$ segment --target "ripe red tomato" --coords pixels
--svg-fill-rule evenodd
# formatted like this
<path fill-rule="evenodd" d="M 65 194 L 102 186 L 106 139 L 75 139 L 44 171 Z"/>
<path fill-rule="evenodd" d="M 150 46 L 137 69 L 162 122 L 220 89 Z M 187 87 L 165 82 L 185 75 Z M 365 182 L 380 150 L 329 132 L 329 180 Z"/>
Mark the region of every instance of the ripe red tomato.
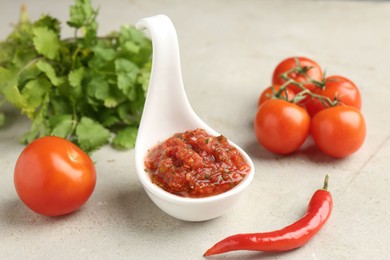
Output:
<path fill-rule="evenodd" d="M 254 122 L 254 129 L 258 142 L 271 152 L 278 154 L 288 154 L 293 152 L 301 146 L 308 136 L 310 125 L 310 118 L 305 109 L 295 104 L 279 99 L 271 99 L 262 104 L 257 111 Z"/>
<path fill-rule="evenodd" d="M 279 91 L 281 86 L 277 85 L 276 85 L 266 88 L 262 93 L 258 101 L 258 106 L 259 106 L 265 102 L 273 97 L 274 97 L 275 93 Z M 289 101 L 290 101 L 294 98 L 295 94 L 291 89 L 287 88 L 282 92 L 280 98 L 282 99 L 286 99 Z"/>
<path fill-rule="evenodd" d="M 323 88 L 315 88 L 312 93 L 327 97 L 331 100 L 337 99 L 340 103 L 345 105 L 352 106 L 360 110 L 361 106 L 361 97 L 360 92 L 355 84 L 350 80 L 344 77 L 340 76 L 330 76 L 325 79 L 325 84 Z M 311 117 L 312 117 L 321 110 L 326 108 L 322 102 L 318 99 L 314 98 L 310 98 L 305 105 L 308 112 Z"/>
<path fill-rule="evenodd" d="M 20 155 L 16 163 L 14 174 L 14 182 L 16 190 L 20 198 L 29 208 L 38 213 L 47 216 L 57 216 L 70 213 L 78 209 L 88 200 L 94 189 L 96 181 L 96 174 L 94 165 L 89 156 L 74 144 L 62 138 L 51 136 L 37 139 L 26 147 Z"/>
<path fill-rule="evenodd" d="M 312 79 L 318 81 L 322 81 L 323 73 L 321 67 L 314 61 L 310 59 L 303 57 L 291 57 L 284 60 L 278 64 L 273 73 L 272 82 L 275 85 L 282 85 L 287 81 L 281 77 L 281 73 L 282 74 L 294 68 L 307 68 L 306 74 Z M 289 72 L 288 77 L 300 83 L 307 82 L 309 80 L 304 73 L 294 72 Z M 289 83 L 288 87 L 293 91 L 298 94 L 302 90 L 297 86 Z M 304 86 L 310 90 L 314 90 L 316 86 L 312 83 L 305 83 Z"/>
<path fill-rule="evenodd" d="M 366 126 L 365 121 L 360 111 L 353 107 L 349 106 L 337 106 L 325 109 L 324 109 L 317 113 L 311 121 L 311 134 L 315 143 L 320 150 L 329 155 L 338 158 L 344 157 L 354 153 L 363 145 L 366 134 Z"/>

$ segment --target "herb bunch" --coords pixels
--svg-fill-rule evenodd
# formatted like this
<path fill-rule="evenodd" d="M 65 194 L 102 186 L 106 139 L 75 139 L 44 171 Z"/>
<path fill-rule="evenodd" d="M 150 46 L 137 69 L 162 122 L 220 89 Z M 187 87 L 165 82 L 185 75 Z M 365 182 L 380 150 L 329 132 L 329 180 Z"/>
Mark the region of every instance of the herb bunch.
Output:
<path fill-rule="evenodd" d="M 90 0 L 75 0 L 74 5 L 70 7 L 70 17 L 66 24 L 74 29 L 74 37 L 61 40 L 60 29 L 60 21 L 48 15 L 43 15 L 35 23 L 29 20 L 25 8 L 22 9 L 19 22 L 6 40 L 0 43 L 0 106 L 7 102 L 13 105 L 32 121 L 30 130 L 21 137 L 21 142 L 27 144 L 42 136 L 53 135 L 66 138 L 77 144 L 86 152 L 91 152 L 108 143 L 117 148 L 126 149 L 133 148 L 144 103 L 150 75 L 152 48 L 150 40 L 132 26 L 122 26 L 120 30 L 103 37 L 97 35 L 98 24 L 96 20 L 99 11 L 92 7 Z M 6 122 L 5 114 L 0 112 L 0 125 Z"/>

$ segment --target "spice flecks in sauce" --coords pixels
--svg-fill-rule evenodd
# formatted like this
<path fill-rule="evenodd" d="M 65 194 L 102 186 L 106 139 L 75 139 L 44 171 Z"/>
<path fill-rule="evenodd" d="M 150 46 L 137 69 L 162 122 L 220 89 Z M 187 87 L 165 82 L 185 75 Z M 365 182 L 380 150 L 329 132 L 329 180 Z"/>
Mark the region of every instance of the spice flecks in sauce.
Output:
<path fill-rule="evenodd" d="M 152 148 L 145 159 L 145 171 L 150 174 L 153 183 L 165 190 L 178 196 L 199 198 L 211 196 L 219 194 L 231 189 L 239 183 L 246 175 L 250 171 L 250 167 L 236 148 L 229 144 L 228 140 L 223 136 L 215 136 L 209 135 L 204 129 L 188 130 L 183 133 L 178 133 Z"/>

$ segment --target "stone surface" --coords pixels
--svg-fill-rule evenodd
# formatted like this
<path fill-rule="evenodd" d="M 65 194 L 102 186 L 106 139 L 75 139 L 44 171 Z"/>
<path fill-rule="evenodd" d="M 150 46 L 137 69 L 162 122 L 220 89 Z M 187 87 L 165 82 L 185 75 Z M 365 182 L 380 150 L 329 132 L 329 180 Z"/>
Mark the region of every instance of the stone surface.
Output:
<path fill-rule="evenodd" d="M 325 174 L 330 174 L 330 186 L 334 199 L 334 213 L 319 234 L 303 248 L 286 253 L 268 254 L 253 252 L 238 252 L 222 255 L 214 259 L 388 259 L 390 233 L 389 172 L 390 140 L 389 106 L 390 84 L 387 79 L 390 59 L 390 2 L 382 1 L 221 1 L 181 1 L 171 0 L 155 1 L 125 0 L 107 1 L 100 0 L 93 3 L 100 8 L 99 22 L 101 35 L 117 29 L 123 24 L 133 24 L 141 18 L 162 13 L 172 18 L 177 30 L 181 51 L 184 82 L 189 100 L 202 119 L 246 150 L 252 158 L 256 167 L 255 179 L 237 207 L 227 214 L 214 220 L 198 223 L 183 222 L 172 218 L 161 211 L 150 201 L 137 179 L 134 164 L 134 151 L 121 152 L 105 147 L 91 156 L 96 163 L 98 179 L 95 191 L 86 205 L 74 214 L 59 218 L 46 218 L 33 213 L 22 204 L 14 190 L 13 169 L 17 158 L 24 147 L 18 143 L 18 137 L 28 129 L 30 123 L 11 107 L 4 108 L 10 120 L 0 133 L 0 259 L 202 259 L 203 252 L 217 241 L 229 235 L 246 232 L 268 231 L 286 226 L 302 216 L 313 191 L 321 186 Z M 282 59 L 295 55 L 304 55 L 315 59 L 325 68 L 328 75 L 337 74 L 345 75 L 357 83 L 363 96 L 363 111 L 368 129 L 366 143 L 356 154 L 341 160 L 329 158 L 317 151 L 310 140 L 295 154 L 283 157 L 270 154 L 257 144 L 252 129 L 252 122 L 256 109 L 257 98 L 262 90 L 269 85 L 273 69 Z M 65 22 L 71 1 L 25 0 L 30 18 L 35 20 L 42 13 L 49 13 Z M 22 1 L 0 1 L 0 36 L 3 40 L 11 29 L 10 25 L 16 22 Z M 64 37 L 71 35 L 71 30 L 63 27 Z"/>

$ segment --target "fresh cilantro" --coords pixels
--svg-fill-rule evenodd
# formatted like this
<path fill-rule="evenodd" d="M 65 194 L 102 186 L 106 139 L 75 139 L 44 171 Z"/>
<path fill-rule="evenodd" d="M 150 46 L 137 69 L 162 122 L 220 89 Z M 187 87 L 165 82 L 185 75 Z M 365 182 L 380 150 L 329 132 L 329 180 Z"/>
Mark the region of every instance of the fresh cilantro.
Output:
<path fill-rule="evenodd" d="M 89 23 L 93 23 L 95 20 L 95 16 L 97 15 L 97 11 L 93 9 L 90 0 L 76 0 L 74 5 L 70 7 L 70 18 L 68 22 L 67 23 L 68 25 L 77 29 L 87 25 Z"/>
<path fill-rule="evenodd" d="M 4 113 L 0 113 L 0 126 L 3 126 L 5 123 L 5 117 Z"/>
<path fill-rule="evenodd" d="M 45 61 L 41 60 L 39 60 L 36 64 L 36 66 L 40 71 L 44 73 L 54 86 L 58 86 L 64 83 L 64 79 L 56 75 L 56 72 L 53 66 L 49 63 Z"/>
<path fill-rule="evenodd" d="M 35 79 L 28 81 L 28 82 L 24 87 L 21 93 L 25 101 L 25 105 L 22 111 L 24 113 L 29 117 L 33 117 L 36 112 L 38 108 L 43 102 L 47 92 L 50 90 L 50 83 L 46 78 L 42 77 L 40 78 Z"/>
<path fill-rule="evenodd" d="M 21 142 L 29 143 L 41 136 L 54 135 L 66 138 L 74 142 L 87 152 L 91 152 L 108 143 L 119 149 L 129 149 L 134 147 L 150 76 L 152 47 L 150 40 L 132 26 L 127 25 L 105 36 L 98 36 L 98 24 L 96 20 L 99 11 L 93 7 L 90 0 L 76 0 L 70 8 L 70 14 L 67 24 L 75 30 L 72 38 L 61 39 L 61 24 L 59 20 L 48 15 L 43 15 L 37 21 L 31 22 L 23 5 L 19 22 L 5 40 L 0 43 L 0 107 L 6 102 L 12 104 L 31 120 L 31 129 L 21 137 Z M 6 123 L 5 114 L 0 111 L 0 126 Z"/>
<path fill-rule="evenodd" d="M 72 117 L 72 115 L 67 114 L 64 114 L 56 116 L 50 118 L 49 121 L 51 132 L 50 134 L 64 138 L 68 138 L 68 135 L 72 133 L 72 130 L 74 126 L 74 121 Z"/>
<path fill-rule="evenodd" d="M 41 28 L 41 27 L 46 28 L 49 30 L 53 31 L 58 39 L 60 36 L 60 21 L 54 18 L 47 15 L 43 15 L 41 18 L 34 23 L 34 27 Z"/>
<path fill-rule="evenodd" d="M 128 149 L 133 148 L 135 144 L 136 138 L 138 131 L 138 129 L 134 127 L 128 127 L 118 132 L 113 140 L 113 146 L 119 149 Z"/>
<path fill-rule="evenodd" d="M 82 117 L 76 128 L 76 133 L 78 140 L 80 144 L 80 148 L 85 151 L 89 152 L 107 143 L 110 135 L 110 132 L 99 123 L 91 119 L 86 117 Z"/>
<path fill-rule="evenodd" d="M 60 49 L 60 41 L 58 37 L 55 32 L 51 30 L 46 27 L 34 27 L 33 30 L 34 38 L 33 36 L 33 41 L 36 51 L 49 59 L 54 59 L 58 58 Z"/>
<path fill-rule="evenodd" d="M 18 87 L 17 77 L 17 73 L 18 72 L 1 67 L 0 68 L 0 90 L 5 99 L 12 104 L 18 108 L 22 110 L 26 105 L 26 102 L 20 91 Z"/>

